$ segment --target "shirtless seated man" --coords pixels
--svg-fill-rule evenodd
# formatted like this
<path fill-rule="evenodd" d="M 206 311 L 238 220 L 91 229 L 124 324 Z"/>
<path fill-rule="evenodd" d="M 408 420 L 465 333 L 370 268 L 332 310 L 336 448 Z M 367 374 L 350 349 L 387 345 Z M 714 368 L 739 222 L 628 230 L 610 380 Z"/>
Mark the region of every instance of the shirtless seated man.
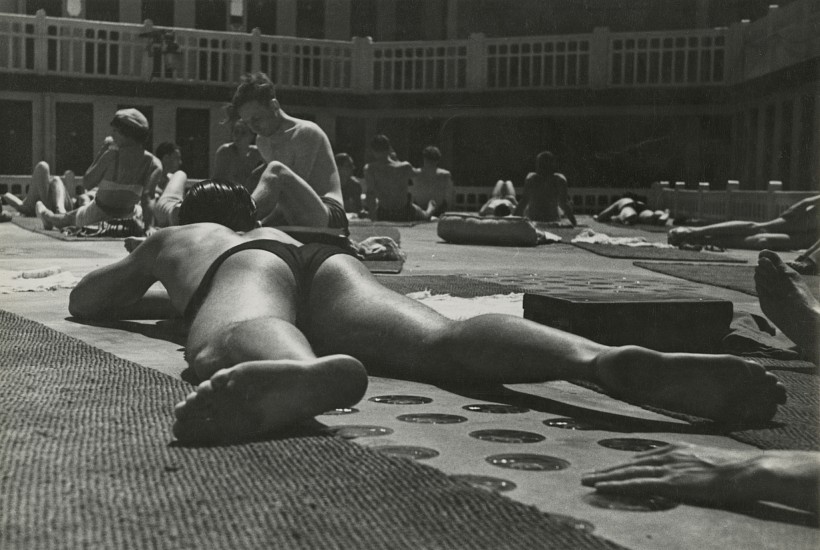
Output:
<path fill-rule="evenodd" d="M 181 442 L 210 442 L 251 438 L 289 426 L 335 408 L 352 406 L 364 396 L 368 374 L 427 382 L 520 383 L 564 379 L 591 379 L 621 397 L 730 423 L 768 420 L 786 399 L 784 387 L 758 363 L 731 356 L 662 353 L 634 346 L 610 347 L 514 316 L 490 314 L 459 321 L 448 319 L 421 303 L 382 287 L 360 262 L 337 247 L 321 244 L 302 244 L 273 228 L 256 228 L 255 206 L 244 187 L 205 181 L 190 188 L 180 209 L 181 225 L 156 232 L 124 259 L 89 273 L 71 293 L 69 310 L 74 317 L 89 319 L 125 319 L 157 280 L 164 285 L 171 305 L 190 322 L 186 357 L 191 368 L 203 381 L 176 409 L 175 435 Z"/>

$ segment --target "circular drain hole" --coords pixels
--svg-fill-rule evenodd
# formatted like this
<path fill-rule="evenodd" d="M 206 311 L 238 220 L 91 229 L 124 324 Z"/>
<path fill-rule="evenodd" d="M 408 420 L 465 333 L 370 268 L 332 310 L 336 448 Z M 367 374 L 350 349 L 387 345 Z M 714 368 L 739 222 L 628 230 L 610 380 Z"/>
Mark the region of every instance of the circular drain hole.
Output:
<path fill-rule="evenodd" d="M 396 456 L 416 460 L 423 460 L 433 458 L 439 456 L 439 452 L 433 449 L 421 447 L 407 446 L 383 446 L 381 447 L 373 447 L 378 451 L 392 456 Z"/>
<path fill-rule="evenodd" d="M 353 439 L 363 437 L 372 437 L 388 435 L 393 433 L 393 430 L 385 427 L 369 425 L 343 425 L 330 428 L 331 431 L 337 436 L 346 439 Z"/>
<path fill-rule="evenodd" d="M 562 514 L 558 514 L 548 513 L 549 517 L 559 521 L 559 522 L 576 530 L 588 533 L 592 533 L 595 529 L 594 525 L 590 522 Z"/>
<path fill-rule="evenodd" d="M 517 414 L 529 412 L 529 409 L 510 405 L 498 404 L 472 404 L 461 407 L 465 410 L 476 412 L 498 414 Z"/>
<path fill-rule="evenodd" d="M 474 438 L 481 440 L 502 443 L 534 443 L 542 441 L 546 438 L 537 433 L 514 430 L 497 429 L 493 430 L 481 430 L 470 432 L 469 435 Z"/>
<path fill-rule="evenodd" d="M 663 497 L 655 496 L 637 496 L 609 494 L 594 492 L 581 497 L 583 501 L 592 506 L 605 509 L 624 511 L 645 512 L 662 511 L 671 509 L 677 507 L 678 503 Z"/>
<path fill-rule="evenodd" d="M 467 418 L 461 416 L 455 415 L 432 413 L 418 413 L 414 414 L 407 414 L 398 416 L 397 419 L 404 422 L 426 424 L 452 424 L 466 422 Z"/>
<path fill-rule="evenodd" d="M 472 475 L 467 474 L 463 475 L 454 475 L 450 477 L 466 482 L 475 488 L 496 492 L 505 492 L 513 490 L 517 487 L 515 483 L 504 479 L 488 476 Z"/>
<path fill-rule="evenodd" d="M 371 401 L 379 403 L 399 405 L 414 405 L 431 403 L 432 399 L 420 396 L 402 395 L 385 395 L 383 396 L 378 396 L 368 399 Z"/>
<path fill-rule="evenodd" d="M 321 415 L 331 416 L 340 415 L 345 415 L 357 413 L 360 411 L 355 408 L 340 408 L 327 411 Z"/>
<path fill-rule="evenodd" d="M 487 457 L 485 460 L 492 465 L 508 469 L 532 471 L 555 471 L 564 469 L 570 466 L 569 462 L 565 460 L 547 455 L 527 454 L 503 454 Z"/>
<path fill-rule="evenodd" d="M 544 420 L 543 424 L 550 427 L 571 430 L 594 430 L 601 429 L 600 427 L 590 423 L 569 417 L 564 417 L 562 418 L 555 418 Z"/>
<path fill-rule="evenodd" d="M 598 444 L 604 447 L 618 450 L 634 452 L 641 452 L 668 446 L 669 444 L 662 441 L 634 438 L 615 438 L 611 439 L 598 440 Z"/>

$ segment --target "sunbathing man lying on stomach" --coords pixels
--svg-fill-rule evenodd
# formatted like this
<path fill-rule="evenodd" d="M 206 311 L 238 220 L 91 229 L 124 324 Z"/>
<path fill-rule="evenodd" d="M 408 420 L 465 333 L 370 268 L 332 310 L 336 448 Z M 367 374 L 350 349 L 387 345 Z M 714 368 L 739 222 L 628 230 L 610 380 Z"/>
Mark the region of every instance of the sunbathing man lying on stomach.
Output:
<path fill-rule="evenodd" d="M 280 429 L 335 408 L 351 406 L 364 396 L 368 374 L 427 382 L 520 383 L 564 379 L 585 379 L 597 382 L 618 396 L 726 422 L 760 421 L 771 418 L 785 398 L 785 388 L 757 363 L 730 356 L 661 353 L 633 346 L 613 348 L 511 315 L 482 315 L 462 321 L 450 320 L 419 302 L 382 287 L 359 261 L 339 248 L 315 243 L 304 245 L 273 228 L 256 228 L 255 206 L 243 186 L 206 181 L 192 187 L 181 206 L 180 225 L 156 232 L 124 259 L 89 273 L 71 293 L 69 311 L 76 317 L 90 319 L 125 318 L 155 281 L 164 284 L 171 304 L 190 321 L 186 361 L 203 381 L 176 409 L 174 433 L 179 440 L 204 442 L 243 439 Z M 214 199 L 221 208 L 211 208 Z"/>

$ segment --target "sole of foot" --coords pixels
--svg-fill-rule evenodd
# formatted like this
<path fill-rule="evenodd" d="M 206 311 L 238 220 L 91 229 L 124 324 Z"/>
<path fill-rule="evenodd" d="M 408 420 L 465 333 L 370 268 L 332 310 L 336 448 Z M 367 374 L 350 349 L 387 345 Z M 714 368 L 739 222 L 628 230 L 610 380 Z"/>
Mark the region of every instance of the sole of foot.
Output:
<path fill-rule="evenodd" d="M 776 414 L 778 405 L 786 402 L 786 392 L 784 386 L 758 363 L 730 355 L 711 355 L 672 353 L 667 354 L 632 346 L 614 349 L 600 357 L 595 368 L 596 374 L 605 387 L 627 400 L 712 420 L 721 424 L 732 425 L 755 424 L 770 420 Z"/>
<path fill-rule="evenodd" d="M 178 441 L 185 444 L 205 444 L 228 443 L 249 440 L 285 429 L 329 410 L 354 404 L 363 397 L 367 384 L 367 375 L 361 363 L 349 356 L 335 355 L 308 361 L 249 361 L 217 372 L 208 380 L 200 384 L 185 400 L 176 406 L 173 432 Z"/>

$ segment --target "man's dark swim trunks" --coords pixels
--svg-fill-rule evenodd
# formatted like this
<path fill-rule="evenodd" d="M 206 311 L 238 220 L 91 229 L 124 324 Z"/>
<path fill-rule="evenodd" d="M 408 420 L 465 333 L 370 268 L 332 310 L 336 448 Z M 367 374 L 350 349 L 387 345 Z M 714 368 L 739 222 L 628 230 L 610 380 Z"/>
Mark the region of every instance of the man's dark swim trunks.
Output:
<path fill-rule="evenodd" d="M 257 239 L 243 242 L 225 251 L 211 264 L 185 309 L 184 315 L 187 322 L 192 322 L 202 304 L 207 297 L 214 277 L 223 262 L 232 255 L 241 251 L 251 249 L 268 251 L 285 261 L 294 275 L 297 285 L 297 293 L 299 306 L 297 310 L 297 327 L 304 321 L 303 317 L 307 311 L 306 307 L 312 281 L 320 266 L 330 257 L 339 254 L 346 254 L 351 255 L 350 251 L 334 246 L 316 243 L 309 243 L 302 246 L 291 245 L 268 239 Z"/>
<path fill-rule="evenodd" d="M 328 214 L 329 215 L 327 228 L 342 229 L 345 235 L 349 236 L 349 225 L 347 216 L 343 205 L 334 199 L 332 198 L 323 196 L 321 199 L 323 203 L 327 206 Z"/>

